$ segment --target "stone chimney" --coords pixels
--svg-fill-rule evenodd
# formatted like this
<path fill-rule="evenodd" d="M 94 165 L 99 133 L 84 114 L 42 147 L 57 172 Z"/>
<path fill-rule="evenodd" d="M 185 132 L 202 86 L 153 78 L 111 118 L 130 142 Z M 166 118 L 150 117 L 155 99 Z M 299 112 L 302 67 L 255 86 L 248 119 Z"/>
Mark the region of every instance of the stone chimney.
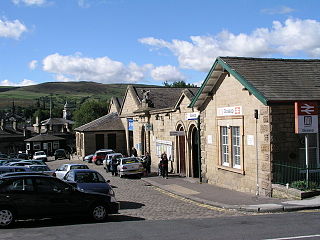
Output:
<path fill-rule="evenodd" d="M 17 121 L 15 120 L 13 120 L 12 125 L 13 129 L 16 130 L 17 130 Z"/>
<path fill-rule="evenodd" d="M 1 122 L 0 127 L 3 131 L 5 127 L 5 123 L 4 119 L 1 119 Z"/>

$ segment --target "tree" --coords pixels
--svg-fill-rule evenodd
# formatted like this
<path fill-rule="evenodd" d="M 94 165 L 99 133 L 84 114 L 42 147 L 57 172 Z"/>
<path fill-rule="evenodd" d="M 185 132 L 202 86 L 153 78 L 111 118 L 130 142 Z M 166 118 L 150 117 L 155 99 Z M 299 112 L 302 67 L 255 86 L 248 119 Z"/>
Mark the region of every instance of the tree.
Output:
<path fill-rule="evenodd" d="M 188 88 L 197 87 L 196 85 L 187 83 L 185 81 L 181 80 L 182 81 L 176 81 L 172 83 L 171 84 L 166 81 L 164 82 L 163 83 L 165 87 L 174 88 Z"/>
<path fill-rule="evenodd" d="M 94 120 L 107 114 L 108 104 L 108 102 L 99 102 L 95 100 L 91 100 L 82 104 L 80 108 L 74 112 L 74 118 L 75 123 L 74 127 L 78 127 Z"/>

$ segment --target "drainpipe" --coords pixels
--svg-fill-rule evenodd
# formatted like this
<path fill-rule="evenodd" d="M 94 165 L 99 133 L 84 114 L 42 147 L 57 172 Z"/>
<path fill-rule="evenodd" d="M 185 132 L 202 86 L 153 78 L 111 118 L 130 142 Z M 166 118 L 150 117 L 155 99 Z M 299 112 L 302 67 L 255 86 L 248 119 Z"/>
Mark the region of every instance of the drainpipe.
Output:
<path fill-rule="evenodd" d="M 202 174 L 201 165 L 201 142 L 200 138 L 201 140 L 200 125 L 200 113 L 197 120 L 198 136 L 198 154 L 199 170 L 199 180 L 201 184 L 202 182 L 202 176 L 201 172 Z"/>
<path fill-rule="evenodd" d="M 255 138 L 256 152 L 256 172 L 257 170 L 256 177 L 256 194 L 257 196 L 260 195 L 259 178 L 259 167 L 258 150 L 258 120 L 259 116 L 258 111 L 256 108 L 254 111 L 254 117 L 256 121 L 255 124 L 256 131 L 255 135 L 257 136 L 255 136 L 256 140 Z"/>

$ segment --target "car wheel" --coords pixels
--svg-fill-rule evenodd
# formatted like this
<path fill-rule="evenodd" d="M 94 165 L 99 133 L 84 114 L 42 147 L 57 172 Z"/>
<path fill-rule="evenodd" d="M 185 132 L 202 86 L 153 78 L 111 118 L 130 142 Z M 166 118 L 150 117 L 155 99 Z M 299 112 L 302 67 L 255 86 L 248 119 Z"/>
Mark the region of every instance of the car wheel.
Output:
<path fill-rule="evenodd" d="M 91 216 L 94 221 L 102 221 L 106 219 L 107 215 L 107 211 L 106 207 L 102 204 L 97 204 L 93 206 L 91 210 Z"/>
<path fill-rule="evenodd" d="M 102 164 L 101 160 L 96 160 L 95 163 L 97 165 L 101 165 Z"/>
<path fill-rule="evenodd" d="M 14 213 L 10 208 L 3 208 L 1 209 L 0 210 L 0 226 L 3 227 L 7 227 L 13 224 L 15 220 Z"/>

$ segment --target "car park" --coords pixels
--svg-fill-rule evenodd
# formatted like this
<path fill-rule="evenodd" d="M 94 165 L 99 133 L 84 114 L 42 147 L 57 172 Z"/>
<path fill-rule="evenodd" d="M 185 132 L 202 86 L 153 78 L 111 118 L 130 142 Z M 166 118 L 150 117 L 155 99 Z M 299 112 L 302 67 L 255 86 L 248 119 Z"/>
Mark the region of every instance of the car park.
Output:
<path fill-rule="evenodd" d="M 47 156 L 45 152 L 43 151 L 38 151 L 34 153 L 33 159 L 37 160 L 41 160 L 45 162 L 47 161 Z"/>
<path fill-rule="evenodd" d="M 90 216 L 93 221 L 104 221 L 108 214 L 116 214 L 119 210 L 119 204 L 113 195 L 80 191 L 72 186 L 57 178 L 42 174 L 32 174 L 28 173 L 24 174 L 19 173 L 0 176 L 0 227 L 7 227 L 13 224 L 16 219 L 29 219 L 48 218 L 66 216 Z"/>
<path fill-rule="evenodd" d="M 118 159 L 123 157 L 124 156 L 120 153 L 109 153 L 109 155 L 108 153 L 103 161 L 103 166 L 105 170 L 106 168 L 106 171 L 110 171 L 110 165 L 111 167 L 110 163 L 112 158 L 114 157 Z"/>
<path fill-rule="evenodd" d="M 70 161 L 70 155 L 66 153 L 68 152 L 65 151 L 65 149 L 57 149 L 54 153 L 55 160 L 62 159 L 69 159 Z"/>
<path fill-rule="evenodd" d="M 68 172 L 63 179 L 64 180 L 72 185 L 74 185 L 78 189 L 83 191 L 92 192 L 96 192 L 114 195 L 113 189 L 100 173 L 94 170 L 90 169 L 73 169 Z"/>
<path fill-rule="evenodd" d="M 111 153 L 115 153 L 114 152 L 112 149 L 101 149 L 97 151 L 96 151 L 92 159 L 92 162 L 96 164 L 97 165 L 101 165 L 107 154 Z"/>
<path fill-rule="evenodd" d="M 54 176 L 55 176 L 60 179 L 63 179 L 67 172 L 71 170 L 72 169 L 89 169 L 89 167 L 87 165 L 83 164 L 64 164 L 57 169 L 56 170 L 54 174 Z"/>
<path fill-rule="evenodd" d="M 88 154 L 90 155 L 85 155 L 87 156 L 83 157 L 83 161 L 85 161 L 89 163 L 92 163 L 92 159 L 94 155 L 95 154 Z"/>
<path fill-rule="evenodd" d="M 136 175 L 140 177 L 143 175 L 145 168 L 144 170 L 143 165 L 139 159 L 140 158 L 134 157 L 128 157 L 124 158 L 120 158 L 119 161 L 119 165 L 117 166 L 118 174 L 121 178 L 122 177 L 126 175 Z"/>

